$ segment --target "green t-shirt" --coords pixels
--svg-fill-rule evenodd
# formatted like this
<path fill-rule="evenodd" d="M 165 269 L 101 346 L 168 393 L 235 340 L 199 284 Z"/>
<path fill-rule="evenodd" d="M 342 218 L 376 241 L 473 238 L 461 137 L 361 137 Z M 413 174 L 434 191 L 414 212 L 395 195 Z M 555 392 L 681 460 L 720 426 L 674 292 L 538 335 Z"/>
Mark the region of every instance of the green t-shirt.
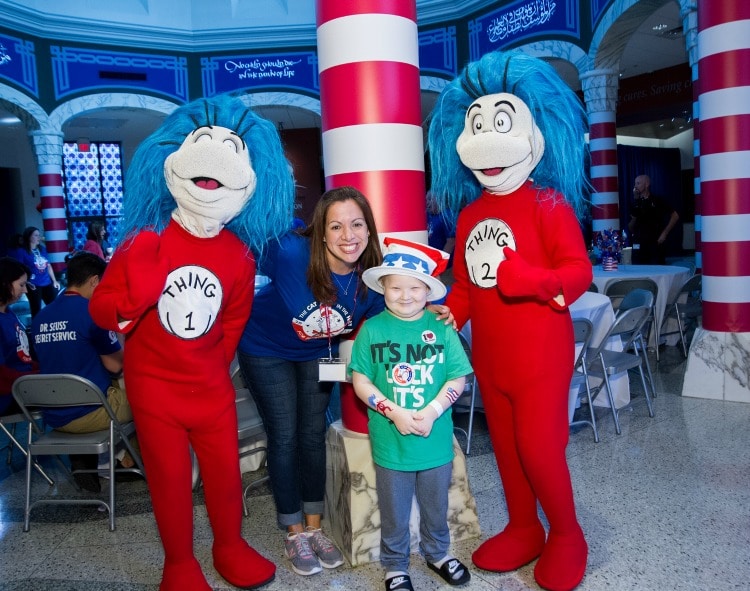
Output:
<path fill-rule="evenodd" d="M 420 319 L 406 322 L 386 310 L 366 321 L 357 335 L 353 347 L 350 369 L 367 376 L 385 396 L 403 408 L 417 410 L 425 407 L 436 397 L 445 382 L 471 373 L 472 369 L 456 331 L 437 319 L 433 313 L 426 311 Z M 415 471 L 433 468 L 451 462 L 453 458 L 453 426 L 450 409 L 436 420 L 429 436 L 401 435 L 390 420 L 369 408 L 369 428 L 375 464 L 390 469 L 404 471 Z"/>

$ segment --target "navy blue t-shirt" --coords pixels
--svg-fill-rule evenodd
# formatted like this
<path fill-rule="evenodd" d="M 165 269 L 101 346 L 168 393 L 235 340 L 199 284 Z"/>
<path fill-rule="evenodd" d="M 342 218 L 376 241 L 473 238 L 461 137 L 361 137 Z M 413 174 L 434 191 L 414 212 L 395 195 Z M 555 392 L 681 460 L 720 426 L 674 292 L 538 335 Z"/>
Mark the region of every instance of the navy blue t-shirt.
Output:
<path fill-rule="evenodd" d="M 15 372 L 31 372 L 33 368 L 28 337 L 22 324 L 12 310 L 0 311 L 0 364 Z M 12 382 L 17 374 L 9 372 L 9 376 L 3 378 L 0 388 L 0 415 L 10 406 L 13 401 L 11 393 Z"/>
<path fill-rule="evenodd" d="M 362 287 L 356 272 L 345 275 L 332 274 L 334 285 L 338 286 L 337 302 L 332 307 L 320 306 L 313 295 L 306 281 L 306 271 L 310 258 L 309 239 L 290 232 L 278 242 L 271 243 L 259 264 L 259 271 L 271 280 L 254 298 L 251 314 L 240 341 L 239 350 L 246 354 L 263 357 L 277 357 L 292 361 L 307 361 L 329 356 L 329 331 L 331 335 L 332 353 L 335 357 L 338 353 L 338 338 L 357 328 L 363 319 L 373 316 L 384 309 L 383 296 L 369 289 L 365 297 L 358 288 Z"/>
<path fill-rule="evenodd" d="M 101 328 L 94 323 L 88 311 L 88 300 L 80 295 L 68 291 L 43 309 L 35 316 L 32 326 L 32 337 L 40 368 L 42 374 L 62 373 L 71 373 L 88 379 L 95 384 L 106 394 L 112 379 L 110 374 L 103 364 L 100 356 L 114 353 L 122 349 L 115 333 Z M 54 428 L 65 425 L 71 421 L 87 414 L 93 410 L 91 406 L 82 406 L 45 411 L 45 421 Z"/>

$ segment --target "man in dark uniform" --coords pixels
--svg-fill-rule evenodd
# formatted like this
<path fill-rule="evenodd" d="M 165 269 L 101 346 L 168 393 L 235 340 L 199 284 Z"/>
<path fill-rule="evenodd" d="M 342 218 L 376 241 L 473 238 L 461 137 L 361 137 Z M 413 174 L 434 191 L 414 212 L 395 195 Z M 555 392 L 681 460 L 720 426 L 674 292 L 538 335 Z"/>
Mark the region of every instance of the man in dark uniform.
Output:
<path fill-rule="evenodd" d="M 666 264 L 666 247 L 665 242 L 669 233 L 679 220 L 679 215 L 666 201 L 650 193 L 650 178 L 646 175 L 640 175 L 635 179 L 633 192 L 634 196 L 634 202 L 631 209 L 631 219 L 628 225 L 633 241 L 633 262 L 639 264 Z"/>

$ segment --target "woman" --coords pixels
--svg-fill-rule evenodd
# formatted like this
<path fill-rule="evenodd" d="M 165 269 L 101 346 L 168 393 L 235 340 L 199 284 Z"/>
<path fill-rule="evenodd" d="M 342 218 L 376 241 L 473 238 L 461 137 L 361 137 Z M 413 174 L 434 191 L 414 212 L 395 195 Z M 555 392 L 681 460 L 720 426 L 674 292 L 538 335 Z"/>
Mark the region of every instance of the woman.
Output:
<path fill-rule="evenodd" d="M 101 221 L 92 221 L 89 225 L 86 237 L 87 239 L 83 247 L 83 250 L 95 254 L 101 258 L 108 262 L 110 255 L 107 251 L 109 246 L 105 239 L 106 235 L 106 231 L 104 225 Z"/>
<path fill-rule="evenodd" d="M 35 371 L 35 367 L 31 358 L 29 341 L 25 329 L 13 311 L 8 308 L 19 299 L 27 290 L 28 271 L 25 266 L 18 261 L 10 257 L 1 257 L 0 262 L 0 414 L 5 415 L 20 412 L 11 394 L 12 384 L 19 377 Z"/>
<path fill-rule="evenodd" d="M 47 257 L 47 251 L 41 243 L 41 233 L 37 227 L 27 227 L 23 233 L 23 248 L 20 254 L 20 262 L 33 271 L 28 281 L 27 297 L 29 301 L 31 314 L 33 318 L 41 308 L 42 299 L 47 304 L 51 303 L 57 296 L 60 286 L 57 280 L 53 269 Z"/>
<path fill-rule="evenodd" d="M 339 336 L 352 331 L 365 318 L 375 315 L 383 309 L 383 296 L 367 289 L 360 277 L 364 269 L 379 265 L 383 258 L 371 208 L 363 194 L 351 187 L 341 187 L 326 192 L 316 206 L 311 223 L 302 233 L 291 232 L 269 246 L 259 264 L 259 270 L 271 280 L 255 297 L 251 315 L 239 344 L 239 361 L 245 380 L 257 403 L 268 437 L 268 466 L 279 526 L 287 531 L 285 550 L 295 572 L 304 576 L 320 572 L 321 567 L 334 568 L 343 563 L 343 556 L 320 531 L 326 473 L 325 440 L 326 421 L 325 416 L 334 382 L 319 382 L 319 358 L 337 357 Z"/>

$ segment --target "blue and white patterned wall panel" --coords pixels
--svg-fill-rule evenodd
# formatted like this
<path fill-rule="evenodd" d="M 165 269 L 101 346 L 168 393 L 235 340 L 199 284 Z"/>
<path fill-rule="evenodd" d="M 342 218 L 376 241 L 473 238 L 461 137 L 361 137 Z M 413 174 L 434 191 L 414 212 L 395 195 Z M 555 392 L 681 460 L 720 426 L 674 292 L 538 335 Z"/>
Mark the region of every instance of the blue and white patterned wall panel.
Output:
<path fill-rule="evenodd" d="M 188 98 L 187 58 L 182 57 L 96 50 L 56 46 L 50 46 L 53 70 L 53 82 L 56 100 L 73 93 L 118 87 L 124 87 L 154 92 L 185 102 Z"/>
<path fill-rule="evenodd" d="M 446 75 L 452 78 L 457 74 L 457 60 L 456 29 L 455 25 L 436 29 L 421 31 L 418 36 L 419 48 L 419 65 L 421 74 L 434 73 Z"/>
<path fill-rule="evenodd" d="M 286 89 L 319 95 L 319 85 L 317 67 L 317 55 L 313 52 L 299 52 L 295 53 L 205 57 L 200 59 L 204 95 L 209 97 L 226 92 L 245 88 L 262 89 Z"/>
<path fill-rule="evenodd" d="M 547 39 L 551 35 L 564 35 L 580 40 L 579 7 L 578 0 L 519 0 L 469 21 L 469 43 L 470 59 L 475 60 L 488 52 L 499 49 L 520 41 L 537 37 Z"/>
<path fill-rule="evenodd" d="M 17 84 L 35 96 L 39 96 L 34 43 L 18 38 L 0 34 L 0 77 Z"/>

